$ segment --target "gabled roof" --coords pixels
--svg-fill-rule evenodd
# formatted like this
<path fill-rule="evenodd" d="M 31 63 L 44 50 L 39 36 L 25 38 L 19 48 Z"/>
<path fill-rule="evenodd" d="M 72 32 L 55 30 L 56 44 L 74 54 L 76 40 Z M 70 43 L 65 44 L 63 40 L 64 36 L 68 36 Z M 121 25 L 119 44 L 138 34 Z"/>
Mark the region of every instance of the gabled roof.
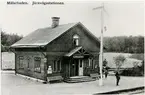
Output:
<path fill-rule="evenodd" d="M 82 48 L 81 46 L 79 47 L 77 47 L 72 50 L 68 53 L 63 56 L 71 57 L 69 56 L 71 56 Z"/>
<path fill-rule="evenodd" d="M 56 26 L 58 27 L 53 28 L 49 27 L 46 28 L 42 28 L 38 29 L 22 39 L 11 46 L 12 47 L 16 48 L 19 47 L 35 47 L 44 46 L 48 44 L 52 41 L 57 38 L 64 33 L 73 27 L 79 24 L 80 25 L 85 29 L 87 30 L 89 35 L 90 35 L 94 38 L 99 42 L 101 42 L 92 34 L 79 22 L 77 23 L 72 23 Z"/>

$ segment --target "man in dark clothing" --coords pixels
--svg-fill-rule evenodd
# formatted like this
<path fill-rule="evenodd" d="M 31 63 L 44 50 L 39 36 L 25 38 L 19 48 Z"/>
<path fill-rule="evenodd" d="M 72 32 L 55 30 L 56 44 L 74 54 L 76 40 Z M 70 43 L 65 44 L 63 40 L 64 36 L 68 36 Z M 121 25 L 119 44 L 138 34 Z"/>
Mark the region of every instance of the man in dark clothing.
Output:
<path fill-rule="evenodd" d="M 120 85 L 119 84 L 120 76 L 118 72 L 117 71 L 115 75 L 116 77 L 116 86 Z"/>
<path fill-rule="evenodd" d="M 103 73 L 105 74 L 105 78 L 107 78 L 108 73 L 107 66 L 108 63 L 106 59 L 103 61 Z"/>
<path fill-rule="evenodd" d="M 103 61 L 103 67 L 106 67 L 108 63 L 106 59 Z"/>
<path fill-rule="evenodd" d="M 106 67 L 104 73 L 105 73 L 105 77 L 106 79 L 108 75 L 108 71 Z"/>

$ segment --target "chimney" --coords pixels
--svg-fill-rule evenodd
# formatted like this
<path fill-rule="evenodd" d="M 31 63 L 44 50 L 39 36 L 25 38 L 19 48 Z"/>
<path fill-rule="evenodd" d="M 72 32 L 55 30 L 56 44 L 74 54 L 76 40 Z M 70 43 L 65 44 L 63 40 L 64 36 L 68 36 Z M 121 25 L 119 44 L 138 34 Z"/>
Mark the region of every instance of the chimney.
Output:
<path fill-rule="evenodd" d="M 59 21 L 60 17 L 52 17 L 52 28 L 54 28 L 58 26 L 59 25 Z"/>

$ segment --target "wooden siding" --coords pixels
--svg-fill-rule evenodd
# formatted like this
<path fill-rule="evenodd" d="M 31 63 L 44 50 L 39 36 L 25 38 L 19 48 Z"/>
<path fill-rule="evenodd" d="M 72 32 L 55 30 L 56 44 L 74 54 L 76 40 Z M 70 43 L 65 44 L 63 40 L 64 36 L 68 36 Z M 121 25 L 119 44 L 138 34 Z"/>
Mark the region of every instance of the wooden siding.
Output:
<path fill-rule="evenodd" d="M 49 44 L 48 44 L 46 48 L 47 48 L 47 52 L 48 66 L 49 66 L 53 67 L 54 61 L 55 60 L 62 60 L 62 70 L 61 72 L 53 72 L 54 76 L 56 73 L 58 74 L 60 74 L 64 77 L 69 77 L 71 76 L 73 72 L 71 71 L 72 69 L 72 60 L 74 60 L 70 57 L 71 58 L 64 58 L 63 56 L 67 53 L 71 51 L 71 50 L 75 48 L 74 44 L 73 43 L 73 35 L 75 34 L 79 35 L 80 38 L 79 39 L 80 43 L 79 41 L 80 46 L 81 46 L 90 53 L 94 56 L 94 66 L 99 65 L 99 46 L 98 42 L 89 36 L 81 26 L 77 26 L 72 29 L 71 29 L 53 41 Z M 89 63 L 87 61 L 86 65 L 87 64 L 84 68 L 84 75 L 89 75 L 89 73 L 93 73 L 97 72 L 95 67 L 93 68 L 91 68 L 87 67 Z"/>
<path fill-rule="evenodd" d="M 55 75 L 53 76 L 57 75 L 60 75 L 63 68 L 63 55 L 66 53 L 64 52 L 46 52 L 47 56 L 47 69 L 50 65 L 51 66 L 53 71 L 52 70 L 52 75 L 50 76 Z M 59 60 L 61 61 L 61 71 L 54 71 L 54 61 L 56 61 Z"/>
<path fill-rule="evenodd" d="M 47 70 L 46 66 L 47 67 L 43 60 L 44 59 L 44 55 L 40 52 L 16 52 L 16 73 L 22 74 L 28 76 L 34 77 L 39 79 L 46 80 L 46 75 L 47 77 L 46 73 L 46 68 Z M 41 66 L 41 72 L 38 72 L 34 71 L 34 58 L 36 57 L 40 57 L 41 59 L 40 68 Z M 24 68 L 25 69 L 19 69 L 19 57 L 22 56 L 23 56 L 24 60 L 23 58 Z M 29 64 L 30 68 L 28 70 L 28 59 L 27 61 L 28 56 L 30 59 L 30 66 Z"/>
<path fill-rule="evenodd" d="M 54 52 L 68 52 L 74 48 L 75 48 L 74 44 L 73 43 L 73 36 L 74 34 L 78 34 L 80 38 L 80 43 L 79 41 L 80 46 L 81 46 L 86 50 L 92 52 L 99 52 L 99 45 L 97 41 L 92 38 L 87 34 L 83 28 L 80 27 L 82 26 L 78 26 L 74 27 L 73 29 L 71 29 L 56 39 L 47 45 L 47 51 Z"/>
<path fill-rule="evenodd" d="M 64 57 L 65 54 L 69 52 L 76 47 L 74 46 L 73 41 L 73 35 L 75 34 L 79 35 L 79 45 L 84 49 L 90 53 L 91 53 L 91 57 L 93 55 L 95 61 L 94 62 L 94 66 L 99 64 L 99 43 L 88 35 L 82 27 L 78 25 L 78 26 L 75 27 L 69 30 L 59 37 L 57 38 L 53 41 L 48 44 L 48 45 L 43 48 L 38 48 L 32 49 L 34 48 L 24 49 L 15 49 L 16 51 L 16 73 L 18 73 L 36 78 L 44 80 L 46 80 L 47 74 L 47 70 L 48 66 L 51 66 L 53 70 L 54 69 L 53 67 L 55 59 L 56 60 L 60 60 L 62 61 L 61 66 L 61 71 L 53 71 L 51 75 L 52 76 L 59 75 L 61 74 L 64 78 L 69 77 L 71 76 L 73 72 L 71 72 L 72 66 L 71 68 L 72 62 L 72 57 L 67 57 L 69 58 Z M 41 61 L 41 73 L 35 72 L 34 69 L 34 57 L 41 57 L 39 58 L 44 59 L 44 54 L 41 52 L 46 52 L 47 63 L 45 64 L 42 59 Z M 88 75 L 91 73 L 97 72 L 96 69 L 97 68 L 89 68 L 88 65 L 90 63 L 86 62 L 84 68 L 84 75 Z M 19 56 L 23 56 L 24 58 L 24 69 L 19 69 Z M 30 69 L 27 68 L 27 57 L 29 56 L 31 60 Z"/>

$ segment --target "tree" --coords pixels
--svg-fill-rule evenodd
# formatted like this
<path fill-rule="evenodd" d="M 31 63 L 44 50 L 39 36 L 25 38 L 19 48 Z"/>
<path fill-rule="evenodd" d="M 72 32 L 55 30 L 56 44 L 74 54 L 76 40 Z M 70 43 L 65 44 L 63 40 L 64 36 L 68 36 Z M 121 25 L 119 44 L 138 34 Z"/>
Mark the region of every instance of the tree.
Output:
<path fill-rule="evenodd" d="M 8 36 L 5 32 L 1 31 L 1 43 L 2 45 L 6 45 L 7 41 L 7 38 Z"/>
<path fill-rule="evenodd" d="M 10 51 L 10 48 L 9 47 L 16 42 L 23 38 L 23 36 L 20 36 L 16 34 L 9 34 L 5 32 L 1 31 L 1 51 L 3 52 Z"/>
<path fill-rule="evenodd" d="M 116 66 L 116 69 L 118 72 L 126 59 L 123 55 L 119 55 L 119 56 L 114 57 L 114 61 Z"/>
<path fill-rule="evenodd" d="M 138 39 L 138 44 L 137 45 L 138 49 L 138 53 L 144 53 L 144 37 L 141 37 L 141 35 Z"/>
<path fill-rule="evenodd" d="M 117 52 L 132 53 L 144 53 L 144 36 L 128 36 L 130 37 L 126 36 L 116 36 L 112 37 L 104 37 L 104 45 L 107 49 L 108 52 Z"/>

